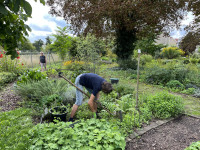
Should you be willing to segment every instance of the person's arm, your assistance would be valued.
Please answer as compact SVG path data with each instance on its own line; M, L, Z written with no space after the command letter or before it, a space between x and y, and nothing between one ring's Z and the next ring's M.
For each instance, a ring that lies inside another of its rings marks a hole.
M100 94L100 92L98 92L96 96L96 100L99 100Z
M94 101L95 97L92 93L88 102L90 108L92 112L96 112L95 108L94 107Z

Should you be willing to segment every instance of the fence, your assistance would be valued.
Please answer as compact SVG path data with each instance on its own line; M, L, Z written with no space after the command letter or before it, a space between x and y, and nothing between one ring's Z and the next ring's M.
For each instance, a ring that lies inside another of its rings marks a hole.
M27 66L28 67L33 67L31 68L38 66L39 66L40 58L40 52L21 52L20 54L20 58ZM44 51L44 56L46 56L46 61L48 62L46 62L48 65L52 65L54 63L61 62L61 60L59 58L57 54L48 52L46 54Z

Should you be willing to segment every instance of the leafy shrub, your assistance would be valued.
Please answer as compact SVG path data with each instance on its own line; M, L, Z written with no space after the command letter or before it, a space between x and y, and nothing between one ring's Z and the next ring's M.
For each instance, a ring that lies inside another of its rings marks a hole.
M62 97L63 98L66 91L68 87L68 86L63 80L51 81L53 80L44 79L43 80L36 82L32 82L25 84L19 84L15 89L18 94L24 97L27 97L29 95L35 99L41 101L43 96L49 96L55 94L56 94Z
M132 94L134 91L135 90L134 87L129 86L124 84L114 84L113 87L115 91L119 94L119 96L127 95L128 94Z
M28 148L30 145L30 140L28 135L28 131L32 128L33 124L32 123L32 119L30 118L31 112L31 110L22 108L20 108L12 111L6 112L1 112L0 115L0 149L5 150L5 149L16 150L23 150L28 149Z
M0 72L0 90L1 88L1 87L7 84L8 83L10 83L14 81L17 77L17 75L13 73L9 72Z
M32 144L30 148L30 150L34 150L36 149L40 150L45 149L66 149L70 150L75 149L73 150L100 149L120 149L124 150L126 145L125 141L125 137L119 132L119 127L115 126L111 124L105 120L101 119L103 120L89 119L91 120L82 121L79 123L74 125L74 128L69 128L70 122L67 123L59 122L56 124L51 123L49 124L39 124L31 130L30 131L29 133L31 137Z
M196 89L194 88L188 88L182 91L180 92L184 94L189 94L190 95L194 94L194 93Z
M167 48L163 48L161 54L166 58L171 59L176 58L180 56L185 54L186 53L182 50L176 47L165 47Z
M143 54L143 56L142 54L140 60L141 58L141 64L144 65L147 63L151 62L153 59L153 57L152 56L147 54Z
M35 81L39 81L43 79L46 79L47 77L48 76L39 70L35 70L29 71L30 70L26 71L23 75L20 76L19 81L17 81L17 84L24 84L25 82L25 84L29 82Z
M200 98L200 87L198 90L197 88L194 92L194 96Z
M0 71L5 72L11 72L17 74L19 74L23 72L25 68L24 64L21 60L20 62L20 58L19 56L16 58L12 60L10 56L3 54L0 53Z
M64 64L65 68L71 70L75 71L78 70L84 70L85 69L84 66L86 65L85 62L81 61L73 61L69 60L71 61L66 61Z
M101 57L101 59L105 61L109 61L109 58L104 56L105 57Z
M199 61L199 59L195 58L191 58L189 59L190 63L195 64L197 64Z
M119 66L123 69L132 69L136 70L137 68L137 60L135 59L128 59L124 60L118 60L118 62Z
M174 89L178 89L183 90L184 89L184 85L179 82L180 81L174 80L169 81L166 85L168 87Z
M56 94L52 94L54 95L47 95L43 97L42 97L41 101L42 105L44 105L48 107L53 105L56 106L62 102L62 98L58 95Z
M161 93L157 93L154 95L150 95L146 97L146 102L148 105L154 116L157 118L163 119L176 116L181 113L182 113L183 109L183 105L182 98L178 96L173 96L175 95L170 94L167 92L159 92Z
M172 75L170 70L156 66L152 67L154 68L148 68L146 71L146 75L145 79L147 83L156 84L165 84L171 80L172 80Z
M66 104L68 103L73 104L74 102L75 97L76 99L76 88L72 86L68 86L68 87L65 93L64 94L63 103Z
M190 146L185 149L186 150L200 150L200 141L196 141L198 142L193 142Z

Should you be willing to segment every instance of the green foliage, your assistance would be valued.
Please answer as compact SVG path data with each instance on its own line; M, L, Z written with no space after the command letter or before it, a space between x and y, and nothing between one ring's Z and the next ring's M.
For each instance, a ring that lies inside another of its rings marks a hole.
M148 95L145 100L145 101L148 105L153 114L156 118L165 119L170 117L174 117L181 113L182 113L184 107L183 106L183 102L181 97L172 95L167 92L159 92L161 93L157 93L154 95Z
M173 80L177 80L182 83L184 83L188 75L188 70L185 66L181 64L177 64L173 62L169 62L168 64L164 65L161 64L161 62L156 62L158 63L153 63L148 65L145 72L145 79L147 83L156 84L161 84L165 85L166 84L170 81Z
M55 39L54 43L51 46L52 50L58 53L60 57L62 60L63 61L64 61L71 46L72 42L71 43L72 39L68 34L68 32L69 32L67 27L62 28L60 27L56 27L59 28L55 31L58 33L54 34L53 35Z
M189 88L187 89L186 89L182 91L181 92L181 93L190 95L194 94L195 90L195 88Z
M174 89L178 89L183 90L184 89L184 85L182 84L177 80L173 80L169 81L166 85L168 87Z
M200 150L200 141L196 141L198 142L193 142L190 146L183 150Z
M142 65L145 65L146 63L150 63L153 59L152 55L144 54L142 56L141 54L140 60Z
M25 38L24 42L20 44L19 49L24 51L31 50L35 50L36 49L35 45L34 47L32 43L31 43L29 39Z
M15 89L18 94L24 97L28 97L26 96L30 95L35 99L41 101L42 97L46 96L50 96L51 95L56 94L62 97L64 97L64 93L65 93L68 87L68 86L65 81L64 83L63 80L52 81L47 79L43 79L39 81L29 82L26 83L28 84L19 84Z
M9 72L0 72L0 90L1 88L2 87L4 86L8 83L10 83L16 80L17 76L16 74Z
M89 119L91 120L82 121L74 126L74 128L69 127L70 123L69 122L67 123L59 122L56 124L51 123L49 124L39 124L31 130L30 131L29 133L31 137L32 144L30 148L30 150L34 150L36 149L40 150L45 149L59 149L78 150L82 150L89 149L93 150L98 149L108 149L113 150L120 149L124 150L126 145L125 141L125 137L119 132L119 127L115 126L111 124L105 120L101 119L103 120Z
M34 41L33 45L37 51L41 51L42 49L42 47L44 44L43 40L39 39L39 40Z
M94 35L90 34L89 34L85 37L83 37L83 36L77 39L77 55L79 59L84 61L87 62L96 62L100 61L100 57L101 53L102 53L107 50L105 48L105 42L104 44L103 40L96 38Z
M122 69L132 69L136 70L137 68L137 63L138 63L136 59L123 59L125 60L120 59L117 61L119 65Z
M119 93L119 96L127 95L128 94L132 94L134 91L135 90L134 87L131 87L125 84L118 83L120 84L114 84L113 87L116 92Z
M69 55L72 57L76 57L78 53L77 50L77 37L73 37L71 40L71 47L69 49Z
M6 55L2 54L3 56L4 57L0 58L0 71L5 72L11 72L17 74L19 74L23 72L25 68L23 63L20 59L19 55L18 56L19 59L16 59L18 58L12 60L11 57Z
M27 84L28 82L39 81L43 79L46 79L47 77L47 75L39 70L30 70L26 71L23 75L20 76L19 81L17 81L17 84Z
M160 52L162 48L166 47L165 46L161 44L157 45L155 43L156 36L157 35L153 34L151 36L143 38L142 39L137 41L135 45L136 45L134 51L135 52L137 52L138 49L141 49L141 52L144 54L149 54L153 56L155 56L156 51Z
M49 109L49 107L55 105L53 106L57 106L61 104L62 100L62 99L59 95L55 94L51 95L47 95L43 97L42 97L41 101L42 105L47 106Z
M30 141L29 137L28 132L32 127L33 126L31 116L30 118L31 112L31 110L27 109L20 108L12 111L6 112L1 112L0 115L0 149L5 150L23 150L28 149L30 145Z
M145 75L146 81L147 83L156 84L165 84L169 82L172 78L171 73L169 69L165 69L158 66L154 66L153 68L148 68L146 71L146 77Z
M194 96L200 98L200 88L199 88L194 91Z
M173 59L185 54L186 53L182 50L176 47L165 47L167 48L163 48L161 53L164 57L169 59Z
M28 35L28 31L31 31L30 27L24 23L31 17L32 12L32 8L28 1L24 0L17 0L13 1L1 0L0 3L0 19L1 17L0 24L0 45L7 51L6 55L11 55L12 60L13 59L17 57L18 55L15 49L18 47L18 43L21 42L23 43L24 37ZM40 0L41 3L45 4L45 2L44 0Z

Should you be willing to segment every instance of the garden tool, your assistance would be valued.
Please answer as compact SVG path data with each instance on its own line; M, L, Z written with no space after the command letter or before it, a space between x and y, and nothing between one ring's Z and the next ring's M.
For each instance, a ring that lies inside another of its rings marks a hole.
M71 85L75 87L85 95L89 98L90 98L90 95L89 95L79 88L73 83L68 79L64 77L60 74L62 74L62 72L59 72L58 76L61 77L71 84ZM99 105L111 115L113 116L117 116L113 114L109 111L111 110L109 110L99 102L94 101L98 104L96 105ZM119 114L120 118L121 122L122 120L122 114L123 113L119 112L120 116Z

